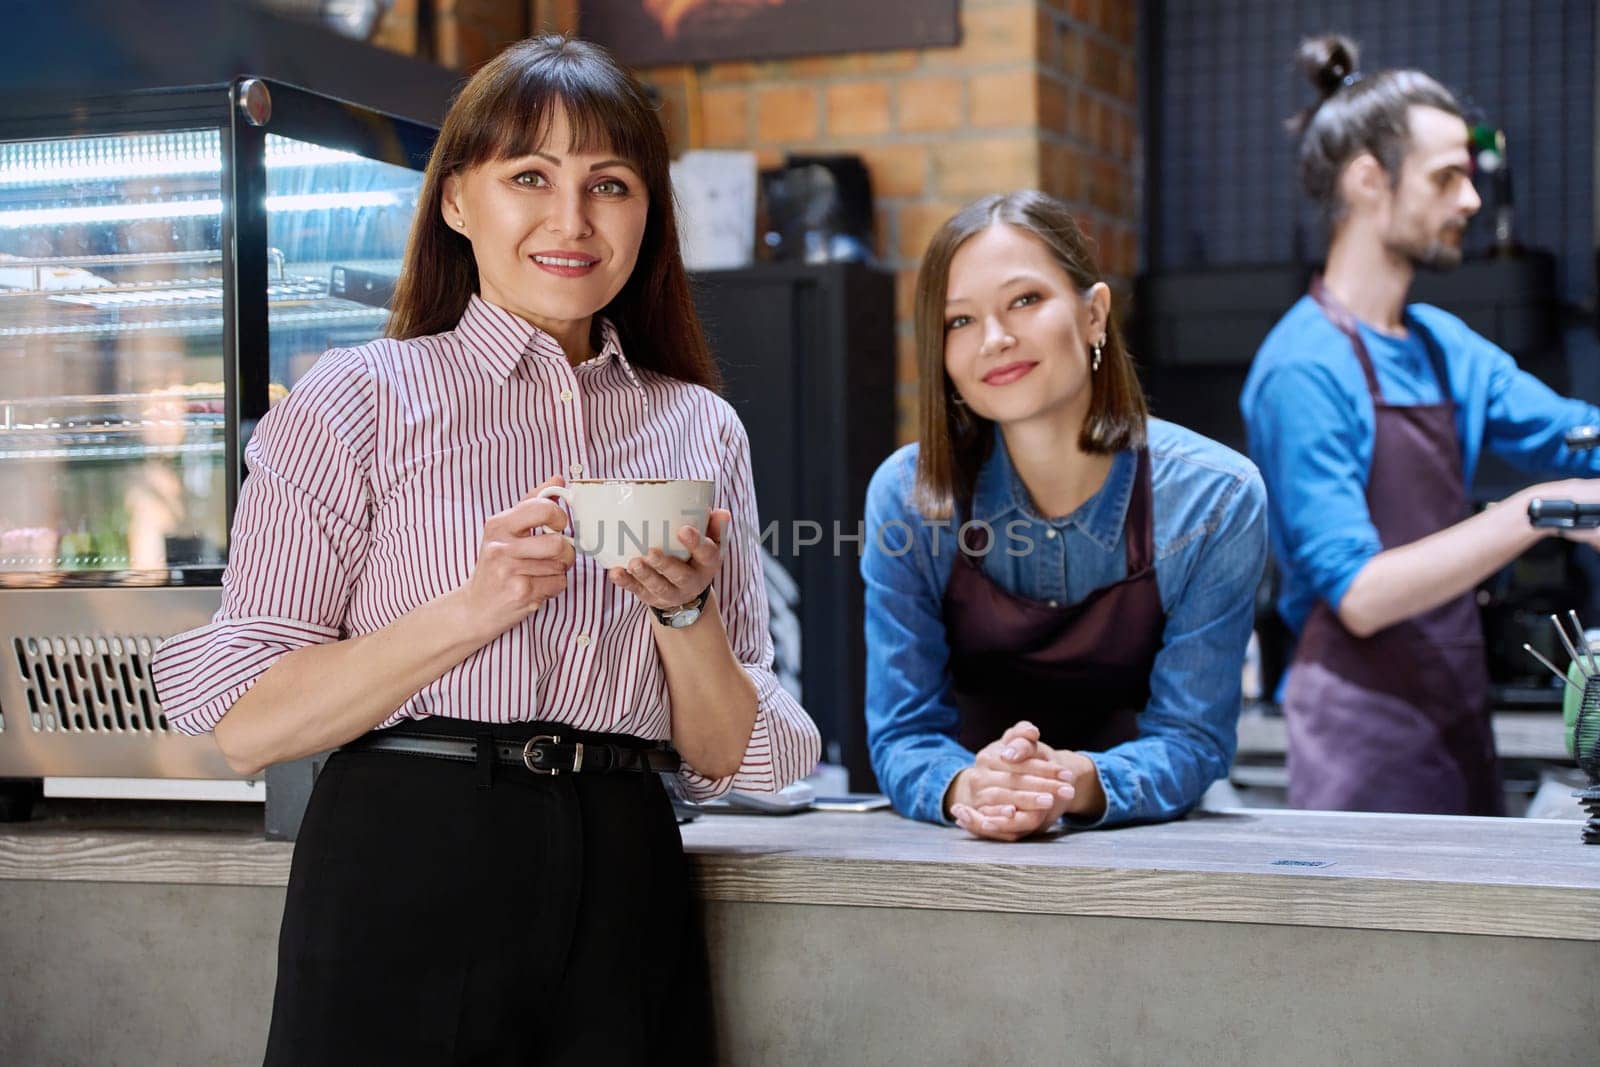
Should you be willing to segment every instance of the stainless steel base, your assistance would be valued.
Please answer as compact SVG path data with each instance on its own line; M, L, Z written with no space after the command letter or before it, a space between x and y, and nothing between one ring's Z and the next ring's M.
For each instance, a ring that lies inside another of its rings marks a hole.
M151 656L164 637L207 623L218 607L221 590L214 588L0 589L0 777L76 776L81 777L236 779L210 736L190 737L171 730L162 714L149 674Z

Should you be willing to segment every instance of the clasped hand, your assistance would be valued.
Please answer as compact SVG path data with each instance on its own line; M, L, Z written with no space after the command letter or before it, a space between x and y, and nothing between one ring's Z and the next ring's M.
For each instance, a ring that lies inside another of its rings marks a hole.
M1022 720L977 754L974 765L960 772L950 788L946 803L950 814L959 826L976 836L1013 842L1048 828L1064 815L1081 813L1095 802L1091 794L1099 793L1097 771L1089 758L1068 750L1055 750L1041 741L1037 726Z

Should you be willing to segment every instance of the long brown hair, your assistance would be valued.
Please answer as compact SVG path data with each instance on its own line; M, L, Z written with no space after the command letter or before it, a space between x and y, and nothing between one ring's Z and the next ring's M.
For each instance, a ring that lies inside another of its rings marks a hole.
M969 506L980 470L993 448L993 423L954 403L955 388L945 368L945 307L951 260L965 242L993 224L1004 223L1028 232L1041 241L1081 294L1104 279L1089 252L1084 236L1064 203L1035 189L985 197L964 207L935 233L922 260L916 286L914 324L919 370L919 451L915 498L923 516L945 519ZM1125 347L1114 314L1108 317L1100 370L1091 375L1091 404L1078 440L1084 452L1103 454L1143 446L1148 407L1131 357Z
M580 40L547 34L512 45L487 63L465 84L449 110L429 159L386 330L387 337L407 339L453 330L480 283L469 240L446 225L440 210L445 179L483 163L528 155L542 146L557 108L566 113L575 152L608 150L627 160L643 177L650 201L637 264L617 296L600 313L612 321L630 363L716 390L721 381L695 310L681 256L670 181L668 145L660 121L639 81L599 46Z
M1363 153L1370 153L1386 169L1392 185L1398 185L1402 161L1410 143L1410 107L1431 107L1462 118L1463 112L1458 100L1435 79L1418 70L1390 69L1364 75L1358 70L1359 48L1350 38L1331 34L1302 40L1296 52L1296 63L1318 92L1318 100L1287 121L1289 130L1300 137L1299 161L1304 188L1329 221L1337 222L1346 209L1338 193L1339 176L1347 162Z

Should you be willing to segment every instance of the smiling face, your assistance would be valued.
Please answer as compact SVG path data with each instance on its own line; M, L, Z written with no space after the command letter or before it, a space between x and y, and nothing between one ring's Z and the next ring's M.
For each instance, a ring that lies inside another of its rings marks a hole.
M1082 295L1044 243L1026 231L1004 223L994 223L964 242L951 259L946 291L944 364L953 386L972 412L1004 426L1039 419L1060 420L1074 435L1082 424L1092 399L1091 346L1105 336L1110 300L1109 289L1101 282Z
M587 344L592 318L619 293L635 268L650 206L645 183L633 164L605 150L581 153L571 151L571 127L564 112L552 113L544 142L530 155L488 161L446 178L440 207L447 225L471 241L481 297L551 333L572 353L574 344Z

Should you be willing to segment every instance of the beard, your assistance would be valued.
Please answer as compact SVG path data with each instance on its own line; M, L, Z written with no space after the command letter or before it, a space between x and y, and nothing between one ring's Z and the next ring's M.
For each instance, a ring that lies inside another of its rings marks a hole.
M1447 272L1459 267L1463 259L1463 251L1460 245L1453 245L1437 240L1420 253L1412 256L1411 261L1415 267L1435 272Z
M1442 232L1430 239L1397 240L1390 243L1390 250L1410 262L1413 268L1435 272L1447 272L1459 267L1463 259L1462 237L1465 226L1448 226Z

